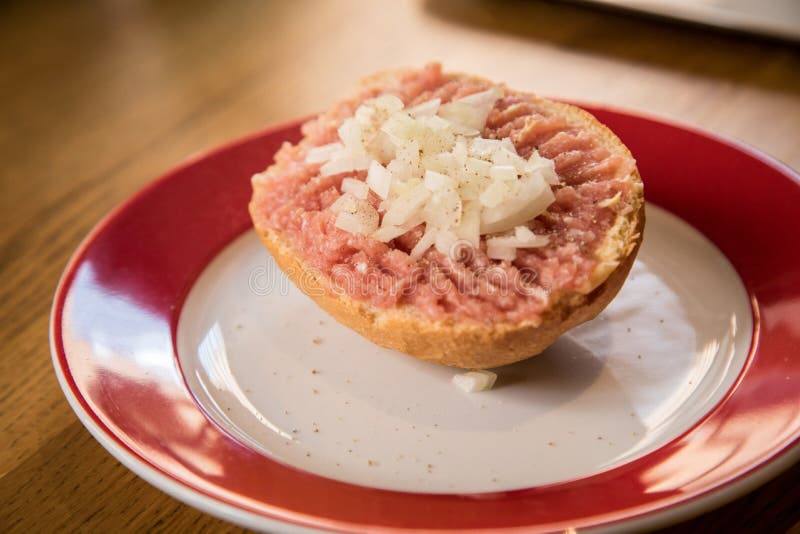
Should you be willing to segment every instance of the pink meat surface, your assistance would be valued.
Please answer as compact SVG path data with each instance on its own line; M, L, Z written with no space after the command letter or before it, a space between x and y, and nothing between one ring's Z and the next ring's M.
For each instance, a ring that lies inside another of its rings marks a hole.
M564 118L541 111L529 97L508 91L491 112L482 136L486 138L510 138L521 155L527 158L536 147L543 156L553 159L562 184L553 187L556 199L546 212L528 224L535 233L550 235L549 246L519 250L514 262L493 260L486 257L484 239L479 250L465 250L454 259L431 248L417 261L407 254L422 235L422 225L387 244L334 227L335 215L327 208L341 195L340 182L347 176L365 180L365 171L325 177L319 175L320 164L305 163L308 148L337 141L337 128L363 101L387 93L396 95L410 106L438 97L444 102L487 89L488 83L478 80L446 77L436 63L419 70L408 71L396 85L365 91L354 98L340 102L329 111L303 125L304 140L297 145L285 144L276 155L275 164L265 173L254 178L254 222L258 227L276 230L289 240L306 267L318 271L330 280L329 290L367 301L380 308L407 305L415 306L433 320L454 320L492 323L537 320L547 306L548 294L559 291L573 291L585 285L595 267L594 253L621 210L628 209L633 186L622 179L634 169L634 160L610 153L588 132L569 126ZM620 192L622 197L617 205L601 208L596 205ZM377 206L377 197L369 199Z

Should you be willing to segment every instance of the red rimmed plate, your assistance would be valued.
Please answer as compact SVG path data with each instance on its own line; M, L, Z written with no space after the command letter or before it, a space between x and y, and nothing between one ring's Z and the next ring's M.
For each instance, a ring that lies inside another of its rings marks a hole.
M453 372L378 349L324 318L314 306L287 286L248 230L249 175L265 168L281 142L299 138L297 123L275 127L222 148L173 170L118 208L95 228L69 263L55 297L51 327L54 365L68 400L91 433L124 464L161 489L198 508L248 526L265 529L436 530L649 526L687 516L732 498L794 462L800 452L800 328L800 250L787 245L787 237L799 233L800 186L794 172L745 147L685 128L608 109L589 109L620 136L637 158L651 204L646 239L636 270L618 298L599 319L569 335L545 355L501 371L499 386L487 394L465 396L447 383Z

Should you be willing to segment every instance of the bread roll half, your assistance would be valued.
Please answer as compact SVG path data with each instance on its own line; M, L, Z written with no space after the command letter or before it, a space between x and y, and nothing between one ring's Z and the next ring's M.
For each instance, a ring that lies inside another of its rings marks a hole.
M285 146L272 167L253 178L254 194L249 208L258 234L276 261L293 282L338 321L377 344L444 365L473 369L498 367L539 354L566 331L598 315L620 290L631 268L641 242L645 219L642 182L631 154L618 137L583 109L505 88L505 96L491 116L500 127L486 129L481 135L492 137L508 132L520 152L547 148L552 154L563 183L553 186L558 201L540 225L532 220L532 227L540 231L547 226L554 247L561 247L547 265L556 263L542 308L522 317L502 307L489 296L476 296L486 313L459 311L456 300L445 298L435 312L404 296L388 305L368 296L333 290L329 269L313 246L314 240L333 240L337 231L314 220L307 212L325 213L325 201L288 207L302 191L319 190L321 195L336 196L341 177L318 177L319 165L303 168L308 149L332 141L335 129L360 103L383 93L397 94L408 106L438 95L442 101L465 85L467 93L493 84L471 75L442 73L437 64L421 70L396 71L374 75L361 82L355 94L303 128L307 137L296 146ZM334 261L347 262L358 247L351 239ZM408 253L398 242L390 242L375 255L395 249ZM621 193L598 202L596 190ZM301 231L329 233L316 238L302 236ZM538 125L545 123L561 125L551 131ZM502 259L504 268L514 270L514 262ZM347 174L363 181L364 172ZM277 188L292 188L297 180L297 190L284 192ZM575 249L575 259L563 254ZM566 143L559 149L562 137Z

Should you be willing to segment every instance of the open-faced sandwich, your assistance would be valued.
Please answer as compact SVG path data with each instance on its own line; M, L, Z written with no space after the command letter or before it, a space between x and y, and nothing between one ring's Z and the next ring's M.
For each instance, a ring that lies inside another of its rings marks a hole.
M296 145L285 143L266 172L254 175L250 210L257 232L279 265L295 284L336 319L376 343L423 359L465 368L487 368L515 362L540 353L567 330L598 315L620 289L632 265L640 243L645 219L642 183L630 152L610 130L579 108L508 88L471 75L444 73L437 63L423 68L379 73L362 81L353 94L303 126L303 139Z

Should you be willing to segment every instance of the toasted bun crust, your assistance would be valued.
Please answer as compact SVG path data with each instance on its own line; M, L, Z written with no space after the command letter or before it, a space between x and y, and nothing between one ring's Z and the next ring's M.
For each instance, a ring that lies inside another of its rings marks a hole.
M551 294L550 304L538 325L527 321L516 323L477 324L473 322L432 321L415 308L407 305L389 309L377 308L369 303L326 291L326 281L321 279L318 271L307 269L289 241L274 230L256 227L260 238L283 270L298 287L337 320L375 343L425 360L456 367L474 369L490 368L508 364L539 354L566 331L597 316L620 290L631 268L640 245L645 221L644 202L639 173L635 170L624 179L635 183L638 194L629 212L619 216L594 254L598 262L587 285L578 291ZM534 95L528 95L541 109L564 116L571 125L578 126L593 134L610 152L630 157L630 152L614 134L587 112L574 106L550 101ZM381 86L396 73L388 72L378 74L364 80L361 87ZM455 77L466 77L462 74L451 74Z

